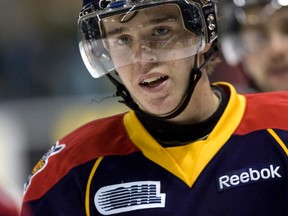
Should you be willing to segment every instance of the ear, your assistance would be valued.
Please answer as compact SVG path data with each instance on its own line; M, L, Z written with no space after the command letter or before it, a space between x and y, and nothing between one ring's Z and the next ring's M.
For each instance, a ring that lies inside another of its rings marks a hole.
M198 53L198 66L203 64L205 59L205 53L207 53L207 51L211 48L211 44L207 44L207 46L206 44L202 51Z

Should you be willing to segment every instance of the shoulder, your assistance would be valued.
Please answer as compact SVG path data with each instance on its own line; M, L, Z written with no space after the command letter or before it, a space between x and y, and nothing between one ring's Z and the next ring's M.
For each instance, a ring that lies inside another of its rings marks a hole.
M245 95L247 103L246 110L246 114L249 115L262 116L266 118L266 119L270 119L273 120L273 118L278 116L282 119L288 119L288 115L284 114L287 112L288 106L288 92L271 92L267 93L263 93L249 94Z
M119 114L117 115L92 121L80 127L63 138L61 139L47 151L34 168L25 185L25 195L24 200L27 201L39 198L43 195L67 174L71 170L76 167L84 164L92 160L109 155L127 154L138 150L132 142L126 132L123 122L123 118L124 114ZM41 190L37 186L41 185Z
M119 114L109 117L95 120L84 125L69 134L63 138L59 140L59 144L65 145L65 149L63 153L68 152L66 153L70 155L74 155L73 160L76 156L80 161L84 160L88 160L99 157L103 157L107 155L114 154L123 154L135 149L134 146L126 132L126 130L123 121L124 114Z
M123 121L124 114L119 114L117 115L101 119L98 119L88 123L75 130L63 138L59 140L60 143L64 143L70 151L71 150L77 148L81 149L85 144L85 148L88 147L95 148L95 153L99 156L105 156L107 148L111 154L111 150L115 151L124 150L119 148L119 143L123 143L130 144L130 140L126 133L126 130Z
M265 106L271 106L275 107L275 106L284 108L285 106L287 109L288 105L288 91L278 91L274 92L258 93L250 94L246 94L245 96L247 100L247 103L251 106L257 107L257 106L265 104ZM259 103L255 103L256 100Z
M288 130L288 116L286 113L288 109L288 92L270 92L268 93L260 93L250 94L244 95L246 99L246 103L245 110L240 126L238 129L238 133L245 133L254 130L260 130L270 128Z

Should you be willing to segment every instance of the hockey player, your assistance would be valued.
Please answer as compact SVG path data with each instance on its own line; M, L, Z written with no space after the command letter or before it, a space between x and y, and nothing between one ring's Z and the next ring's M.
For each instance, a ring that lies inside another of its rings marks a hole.
M84 3L78 22L80 51L86 67L93 77L108 76L117 89L117 93L125 104L130 107L131 111L106 118L92 121L59 140L42 158L33 170L26 183L23 210L30 207L36 216L61 215L73 216L116 215L159 216L176 215L182 216L265 215L288 215L288 175L288 118L286 114L288 107L288 93L275 93L240 96L230 84L222 82L211 84L207 75L213 68L213 64L217 51L217 28L215 3L208 0L144 0L98 1L90 2L89 0Z
M226 0L218 2L223 3L219 7L219 12L223 25L220 25L220 33L221 45L223 50L223 54L228 63L232 65L239 65L244 75L248 78L250 86L255 91L267 91L288 90L288 5L288 0L248 0L244 1L240 0Z

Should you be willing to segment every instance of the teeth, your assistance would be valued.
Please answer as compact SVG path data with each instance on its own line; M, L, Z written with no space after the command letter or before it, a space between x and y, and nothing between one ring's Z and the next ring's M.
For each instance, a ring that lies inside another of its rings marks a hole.
M161 77L155 77L143 80L141 83L142 84L148 84L154 82L158 80L166 78L163 76L159 76Z

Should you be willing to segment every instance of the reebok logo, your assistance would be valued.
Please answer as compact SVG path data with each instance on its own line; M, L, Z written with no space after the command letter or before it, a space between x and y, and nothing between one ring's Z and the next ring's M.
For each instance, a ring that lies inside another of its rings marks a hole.
M225 190L230 189L248 184L264 181L282 178L280 165L270 164L266 165L260 165L246 168L239 170L233 171L221 176L217 179L218 181L218 191L222 191Z

